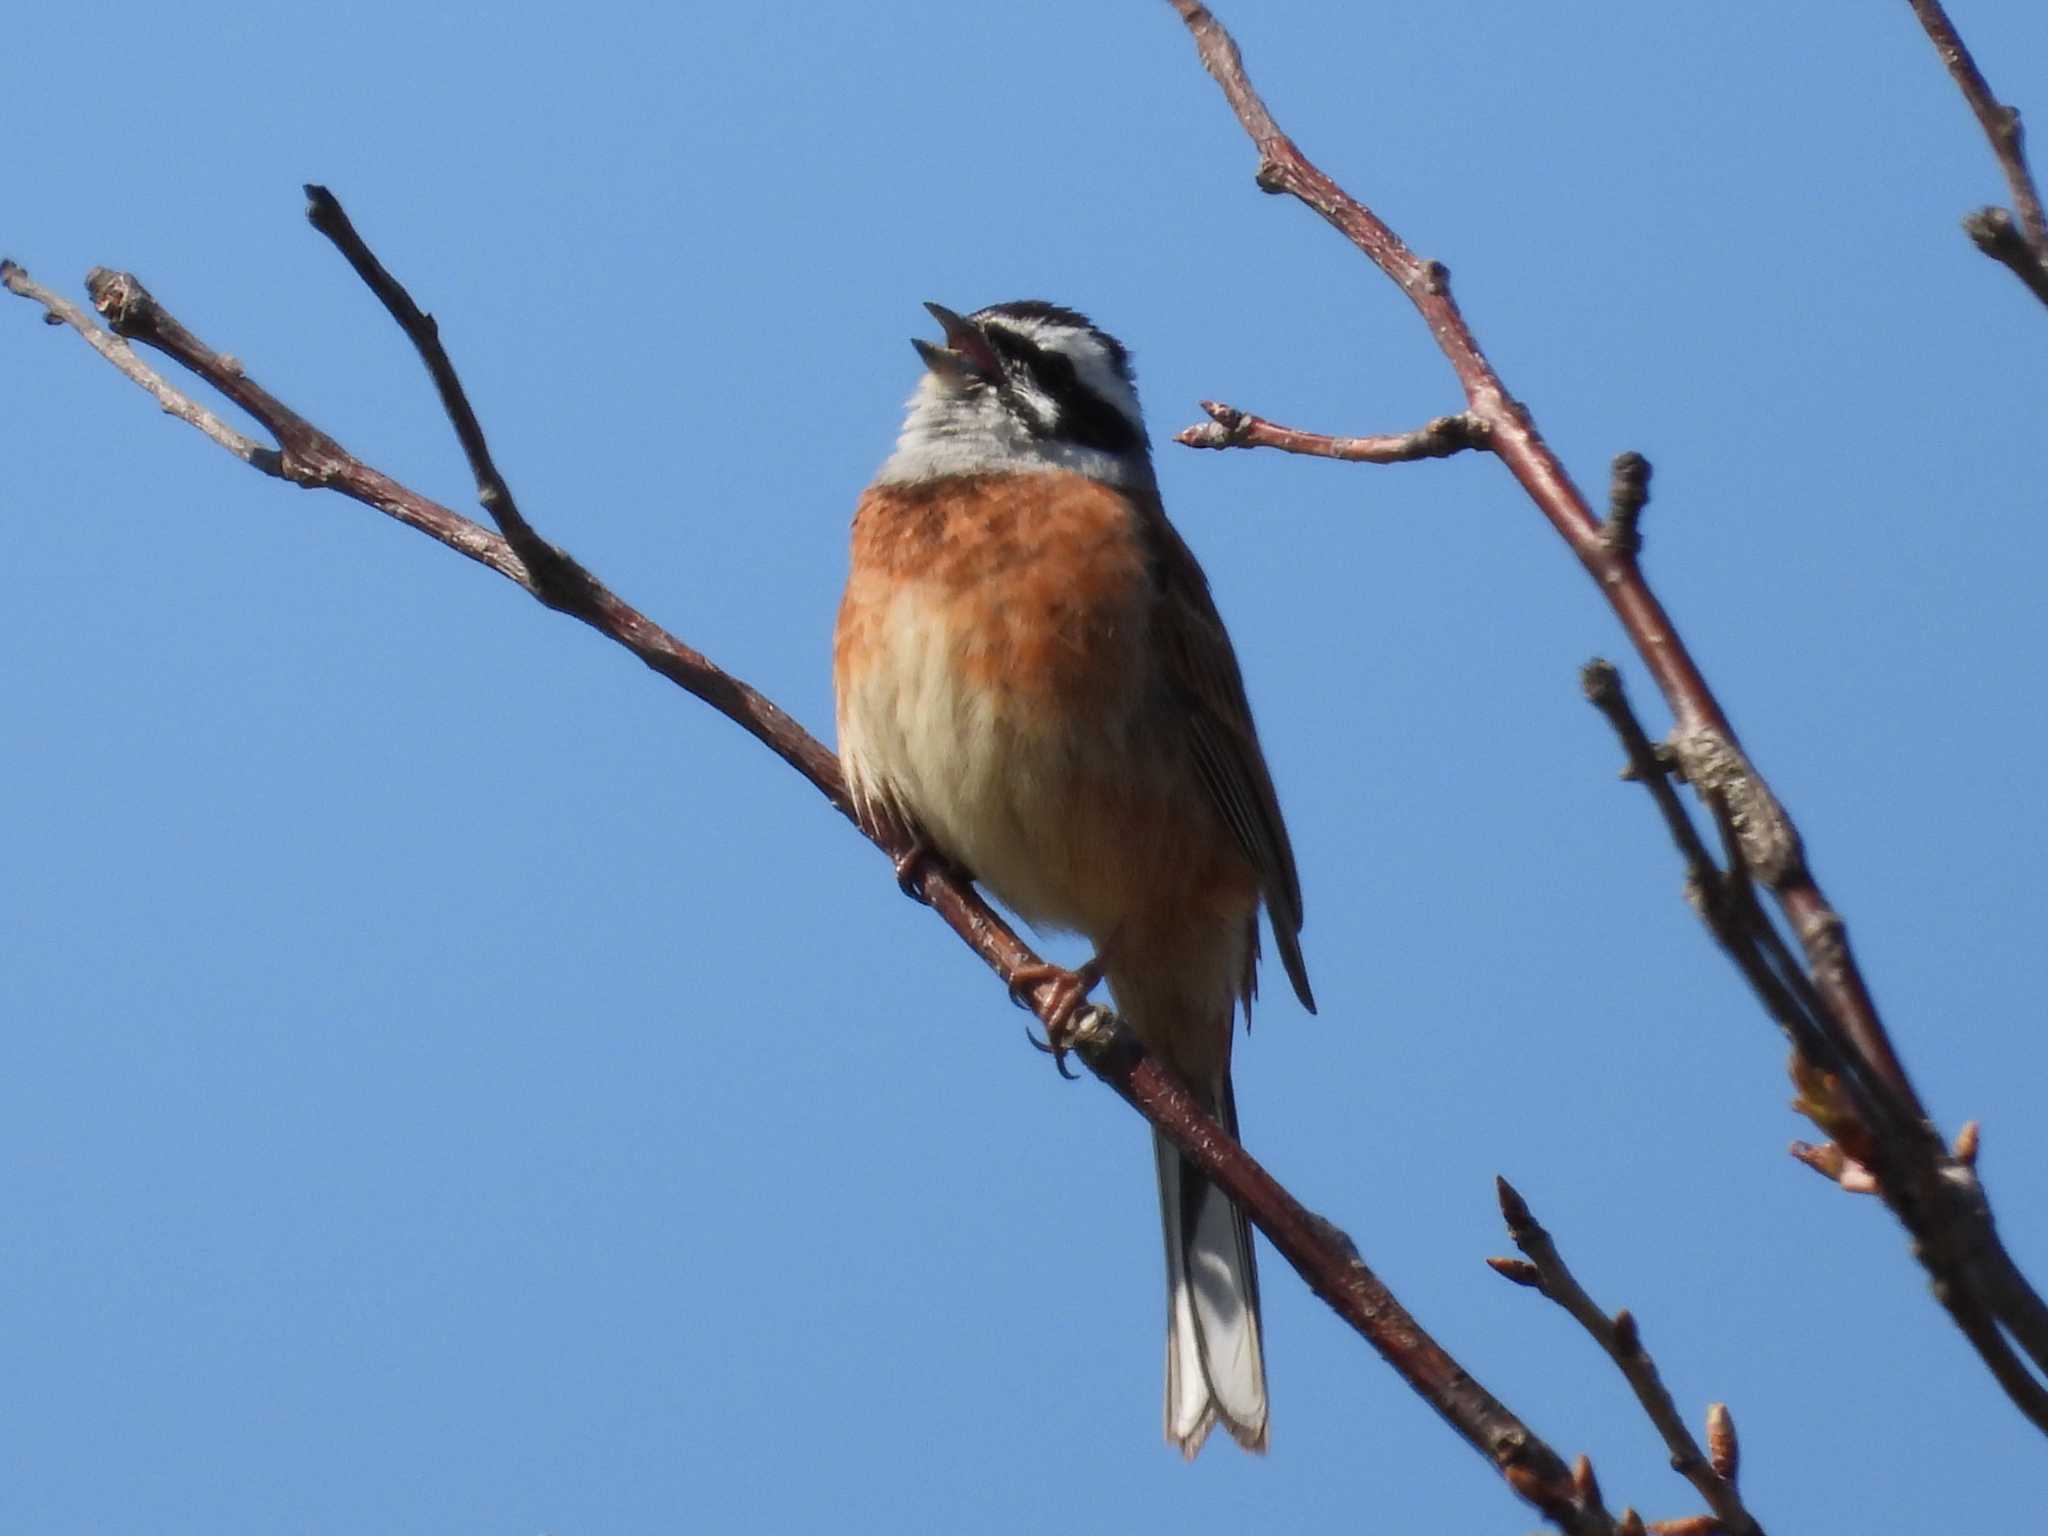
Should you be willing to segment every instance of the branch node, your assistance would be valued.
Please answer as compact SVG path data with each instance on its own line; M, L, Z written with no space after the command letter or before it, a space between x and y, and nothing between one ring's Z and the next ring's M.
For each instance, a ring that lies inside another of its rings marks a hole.
M1796 830L1776 798L1733 739L1717 727L1699 725L1676 734L1670 745L1684 778L1734 831L1745 863L1754 876L1773 889L1780 889L1805 875L1803 852Z

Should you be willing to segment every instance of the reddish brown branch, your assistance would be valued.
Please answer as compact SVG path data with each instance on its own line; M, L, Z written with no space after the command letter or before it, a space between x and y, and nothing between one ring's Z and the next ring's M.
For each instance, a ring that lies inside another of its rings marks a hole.
M1196 43L1203 65L1218 82L1260 155L1257 182L1264 190L1289 192L1321 215L1386 273L1414 303L1465 389L1469 412L1487 425L1489 445L1572 549L1607 598L1672 708L1681 750L1715 762L1726 794L1744 804L1749 821L1790 831L1766 784L1746 758L1722 708L1630 552L1611 546L1585 498L1485 356L1451 293L1447 268L1421 259L1377 216L1318 169L1280 129L1248 80L1237 44L1210 11L1196 0L1172 0ZM1856 1039L1860 1058L1918 1118L1922 1113L1847 947L1845 928L1812 879L1795 838L1787 836L1756 861L1808 950L1818 983L1833 994L1834 1012Z
M1522 1196L1504 1179L1497 1179L1497 1194L1512 1240L1527 1259L1523 1272L1501 1271L1519 1283L1536 1289L1568 1313L1614 1361L1668 1448L1673 1469L1693 1483L1726 1536L1762 1536L1762 1528L1746 1508L1736 1487L1737 1453L1733 1421L1724 1404L1712 1404L1708 1412L1709 1451L1704 1452L1688 1430L1649 1353L1643 1348L1635 1318L1625 1309L1610 1317L1594 1302L1564 1262L1547 1230L1534 1218ZM1496 1270L1515 1261L1493 1260Z
M2023 127L2019 110L1998 100L1939 0L1908 0L1982 128L2006 180L2017 216L2003 208L1989 207L1967 216L1963 227L1980 250L2011 269L2043 303L2048 303L2048 218L2026 159Z
M1616 732L1629 759L1629 776L1646 785L1687 865L1687 894L1712 934L1748 980L1763 1006L1795 1043L1792 1072L1800 1091L1798 1107L1848 1147L1792 1142L1790 1154L1851 1192L1890 1195L1890 1189L1872 1169L1923 1148L1866 1096L1828 1027L1824 1002L1800 970L1754 895L1745 863L1743 839L1722 802L1709 798L1721 831L1727 869L1716 863L1668 781L1665 762L1648 740L1611 664L1596 660L1583 670L1585 691ZM1945 1159L1937 1153L1933 1171L1915 1170L1924 1179L1943 1181L1944 1195L1925 1206L1889 1199L1909 1226L1928 1215L1955 1223L1938 1254L1921 1245L1923 1260L1935 1277L1935 1293L2017 1408L2048 1434L2048 1393L2015 1352L1998 1320L2026 1318L2031 1289L1998 1244L1987 1203L1973 1173L1978 1141L1972 1121ZM1508 1275L1526 1285L1537 1282L1520 1274Z
M1673 713L1674 732L1652 778L1670 767L1692 784L1731 840L1731 900L1746 900L1751 879L1769 888L1804 954L1805 966L1769 964L1770 976L1751 978L1788 999L1772 1016L1811 1021L1818 1068L1836 1083L1863 1142L1851 1151L1867 1161L1887 1203L1911 1233L1939 1294L2021 1410L2045 1427L2039 1383L2017 1375L1999 1329L2007 1330L2041 1370L2048 1371L2048 1308L2002 1247L1975 1172L1952 1158L1935 1133L1889 1039L1848 942L1846 926L1813 877L1795 825L1745 754L1724 710L1639 566L1633 508L1620 530L1603 524L1484 354L1451 294L1447 269L1418 257L1384 221L1328 178L1282 131L1250 83L1235 41L1200 0L1171 0L1256 151L1260 188L1293 195L1323 217L1379 267L1415 305L1464 388L1469 414L1486 425L1488 444L1581 562L1611 607ZM1748 951L1771 963L1775 927Z
M279 448L246 454L218 433L208 433L246 461L302 486L327 488L384 512L502 574L538 598L578 618L747 730L800 773L845 815L848 807L837 758L777 706L639 613L528 527L494 463L433 322L377 262L331 196L312 188L311 221L337 243L422 352L470 458L482 500L507 530L502 536L388 479L257 385L238 362L201 342L130 276L96 269L87 282L95 304L118 334L153 346L232 399L272 433ZM1090 1009L1074 1043L1085 1064L1172 1140L1248 1214L1307 1283L1526 1498L1565 1531L1605 1536L1616 1528L1606 1510L1586 1501L1562 1459L1430 1338L1364 1263L1348 1236L1294 1200L1106 1010ZM931 860L921 866L918 893L1005 983L1041 961L963 879ZM139 366L122 368L178 415L204 428L205 411ZM66 318L118 366L127 350L74 311ZM10 266L7 285L59 313L58 301ZM1060 993L1056 981L1042 981L1029 996L1042 1021ZM911 851L907 843L884 837L877 844L896 861ZM545 580L534 575L535 560L561 563Z
M46 323L69 326L125 376L152 395L165 412L187 422L236 457L267 474L281 475L276 454L220 421L218 417L167 384L160 375L148 367L122 339L88 319L79 307L35 282L27 272L10 260L0 260L0 284L15 294L44 305Z
M1212 420L1183 429L1173 440L1185 446L1201 448L1269 447L1292 453L1356 462L1391 463L1443 457L1486 446L1488 429L1483 421L1468 413L1438 417L1409 433L1359 437L1327 436L1288 428L1220 402L1204 401L1200 405Z

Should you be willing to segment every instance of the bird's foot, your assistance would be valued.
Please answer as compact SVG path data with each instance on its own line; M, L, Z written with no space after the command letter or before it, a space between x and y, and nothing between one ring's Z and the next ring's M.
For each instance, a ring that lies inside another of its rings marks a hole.
M1060 1074L1071 1081L1078 1076L1066 1066L1065 1056L1073 1047L1078 1017L1091 992L1102 981L1103 969L1099 956L1073 971L1046 963L1021 968L1011 976L1008 988L1013 1003L1035 1011L1032 993L1048 983L1053 989L1051 1001L1041 1017L1046 1035L1041 1041L1026 1028L1027 1038L1034 1047L1053 1056Z
M897 882L903 894L922 904L929 905L930 899L923 888L927 876L935 870L963 873L949 860L919 839L903 852L892 857L892 864Z

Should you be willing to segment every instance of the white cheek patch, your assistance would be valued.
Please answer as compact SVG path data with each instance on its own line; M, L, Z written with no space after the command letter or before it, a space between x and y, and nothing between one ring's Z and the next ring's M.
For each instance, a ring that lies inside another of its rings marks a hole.
M1115 365L1106 348L1092 336L1068 334L1074 345L1062 348L1073 363L1080 383L1119 411L1141 438L1145 435L1142 415L1135 391Z
M1010 396L1030 418L1039 433L1048 433L1058 426L1059 410L1057 403L1033 383L1028 376L1021 375L1010 380Z

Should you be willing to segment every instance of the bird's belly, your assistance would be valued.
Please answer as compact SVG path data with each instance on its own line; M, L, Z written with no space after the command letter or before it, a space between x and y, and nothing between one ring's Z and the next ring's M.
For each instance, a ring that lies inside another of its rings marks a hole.
M842 681L841 752L855 791L908 818L936 849L960 863L1011 909L1034 923L1105 937L1139 898L1144 869L1166 850L1184 787L1160 767L1181 761L1165 737L1174 727L1142 639L1143 612L1095 605L1083 613L1035 602L1029 592L949 591L934 584L900 584L862 616L862 665Z

